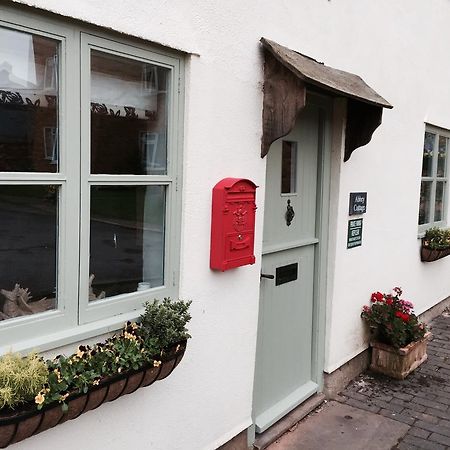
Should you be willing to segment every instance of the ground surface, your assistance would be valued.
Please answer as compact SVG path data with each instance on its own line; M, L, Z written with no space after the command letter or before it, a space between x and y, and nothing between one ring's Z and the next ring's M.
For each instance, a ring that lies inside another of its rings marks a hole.
M339 405L332 401L330 406L325 405L308 416L267 449L274 450L315 449L325 450L352 449L411 450L420 449L439 450L450 449L450 314L444 314L433 321L431 325L434 338L428 345L428 361L403 381L398 381L368 373L361 376L350 384L341 394L339 400L344 408L338 409ZM308 436L324 436L323 440L310 441ZM341 447L339 437L345 437L345 447ZM345 412L345 406L354 408L352 413ZM391 420L382 422L383 417ZM345 415L353 417L345 419Z

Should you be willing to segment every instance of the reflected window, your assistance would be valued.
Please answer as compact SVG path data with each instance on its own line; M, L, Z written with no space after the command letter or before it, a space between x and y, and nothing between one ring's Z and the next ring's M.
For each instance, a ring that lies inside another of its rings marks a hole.
M52 39L23 32L0 28L0 172L58 172L58 137L57 133L58 125L58 76L59 42ZM52 141L50 145L48 138L48 128L53 130ZM48 158L48 145L52 146L52 158Z
M167 170L167 109L168 96L167 83L170 69L103 52L91 50L91 174L165 174Z
M121 294L134 292L145 286L149 288L163 286L164 280L165 189L161 186L92 186L91 191L90 256L90 301Z
M30 315L55 309L57 302L57 264L58 220L58 187L53 185L1 185L0 190L0 232L2 237L0 247L0 321Z

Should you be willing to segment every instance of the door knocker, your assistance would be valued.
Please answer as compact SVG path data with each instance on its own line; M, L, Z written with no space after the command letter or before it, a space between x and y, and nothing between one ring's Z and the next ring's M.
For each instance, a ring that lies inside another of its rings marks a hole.
M295 212L292 206L291 207L291 202L289 198L287 201L287 209L285 215L286 225L289 226L290 226L295 216Z

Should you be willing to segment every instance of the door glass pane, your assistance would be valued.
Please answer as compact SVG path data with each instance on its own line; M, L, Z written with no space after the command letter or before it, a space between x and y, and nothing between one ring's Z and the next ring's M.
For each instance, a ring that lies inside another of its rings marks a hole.
M35 185L29 186L22 185L6 186L1 185L0 190L0 208L2 212L0 216L0 320L4 320L37 313L56 308L57 276L57 243L58 221L57 207L58 201L58 187L53 185L39 186Z
M448 138L443 136L439 136L439 148L438 152L437 171L437 177L445 177L446 175L446 164L447 154L448 142Z
M421 184L420 200L419 211L419 225L431 222L430 221L430 204L432 181L422 181Z
M164 277L165 188L161 186L91 186L90 259L90 278L91 282L89 300L91 301L120 294L133 292L164 285Z
M0 171L15 172L58 172L58 65L59 43L55 40L22 32L0 28Z
M425 132L424 145L423 154L422 177L432 176L433 158L434 149L435 141L435 134L429 132Z
M297 146L296 142L282 141L282 164L281 185L281 193L296 193L297 178Z
M91 54L91 173L96 174L165 174L167 170L167 113L170 70L155 65L93 50Z
M444 210L443 212L444 204L445 186L445 182L440 182L440 181L436 183L435 209L434 220L436 222L443 220L444 216Z

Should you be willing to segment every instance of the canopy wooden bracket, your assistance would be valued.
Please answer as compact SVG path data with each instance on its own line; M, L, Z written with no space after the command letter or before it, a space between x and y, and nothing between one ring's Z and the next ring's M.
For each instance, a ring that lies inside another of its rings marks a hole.
M261 158L266 156L272 143L276 140L288 134L293 129L298 115L305 106L307 88L321 91L335 97L343 97L348 99L344 161L348 160L354 150L369 143L374 132L381 123L383 108L393 108L389 103L369 86L357 75L330 67L302 54L262 37L261 42L263 46L265 59L264 68L263 129L261 148Z
M293 129L299 112L305 107L306 101L306 88L305 83L296 76L288 69L277 61L269 52L265 52L264 79L263 120L263 130L261 154L262 158L266 156L272 143L276 140L288 134Z

